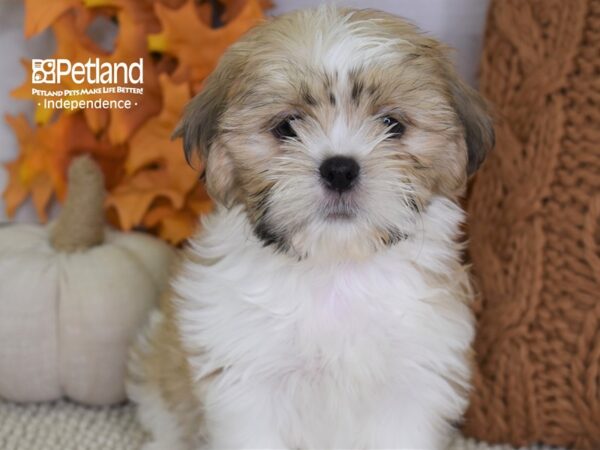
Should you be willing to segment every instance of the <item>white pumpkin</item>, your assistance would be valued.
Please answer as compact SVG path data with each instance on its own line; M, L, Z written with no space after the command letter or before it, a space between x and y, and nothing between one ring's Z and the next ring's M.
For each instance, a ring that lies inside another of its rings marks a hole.
M64 208L56 222L48 226L14 224L0 227L0 397L15 401L44 401L67 397L83 403L99 405L115 403L125 399L124 380L127 353L130 342L167 283L168 269L175 251L162 241L144 234L118 232L105 227L102 208L104 193L102 173L90 157L81 157L74 161L69 170L69 194Z

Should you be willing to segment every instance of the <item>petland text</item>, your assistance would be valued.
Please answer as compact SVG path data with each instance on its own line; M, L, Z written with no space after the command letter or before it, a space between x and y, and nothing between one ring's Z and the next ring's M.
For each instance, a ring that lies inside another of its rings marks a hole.
M32 72L32 84L60 84L64 76L76 84L83 84L81 83L110 85L121 84L143 84L143 57L137 61L129 64L122 62L115 63L107 62L102 62L98 57L94 60L90 59L86 62L77 62L73 63L67 59L33 59L31 64Z

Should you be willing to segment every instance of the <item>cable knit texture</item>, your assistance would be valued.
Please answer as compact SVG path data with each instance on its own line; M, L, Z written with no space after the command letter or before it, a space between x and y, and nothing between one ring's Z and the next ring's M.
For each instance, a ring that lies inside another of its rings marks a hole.
M470 251L481 296L476 305L478 332L476 347L478 366L472 403L465 422L465 432L479 439L523 445L539 442L584 450L600 450L600 0L493 0L488 20L481 73L481 89L497 110L497 147L474 181L468 208L470 215Z

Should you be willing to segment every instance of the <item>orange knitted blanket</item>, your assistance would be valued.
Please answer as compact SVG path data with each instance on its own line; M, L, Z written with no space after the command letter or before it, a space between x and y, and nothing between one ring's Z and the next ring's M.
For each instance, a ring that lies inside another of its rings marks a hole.
M600 0L496 0L491 3L481 70L481 89L497 110L497 146L475 180L468 205L470 228L470 253L481 295L476 305L478 332L476 348L478 366L472 403L465 422L465 432L478 439L524 445L536 442L587 450L600 450Z

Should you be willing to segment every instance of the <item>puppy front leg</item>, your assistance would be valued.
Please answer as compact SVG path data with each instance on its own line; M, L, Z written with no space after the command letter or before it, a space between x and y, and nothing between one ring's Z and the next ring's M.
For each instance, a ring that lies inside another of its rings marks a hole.
M213 421L209 430L209 436L206 448L208 450L217 450L228 449L233 450L242 449L279 450L287 448L280 436L278 432L274 431L265 421L260 419L256 414L250 413L224 417L219 421Z
M453 433L453 429L446 420L439 416L436 408L422 403L417 399L396 399L396 401L384 401L375 406L364 430L365 432L361 440L365 448L374 449L388 449L433 450L445 450Z
M247 387L243 393L236 389L236 394L228 393L224 396L220 396L217 402L208 401L206 415L208 432L207 449L213 450L222 449L273 449L287 449L279 430L276 413L264 396L251 387Z

